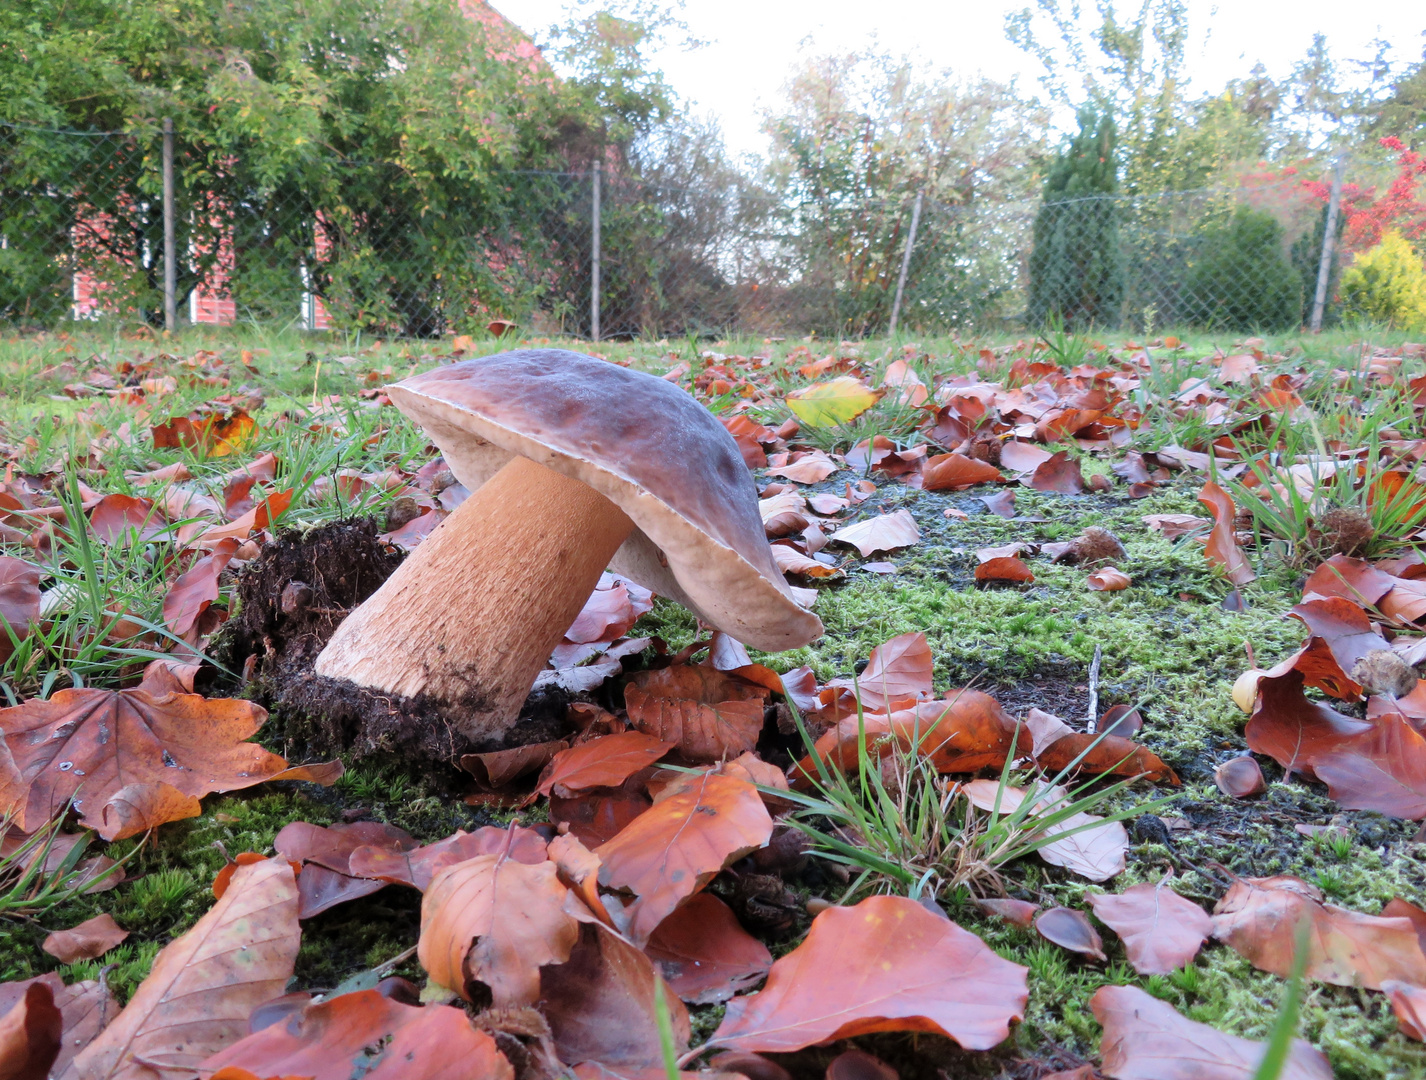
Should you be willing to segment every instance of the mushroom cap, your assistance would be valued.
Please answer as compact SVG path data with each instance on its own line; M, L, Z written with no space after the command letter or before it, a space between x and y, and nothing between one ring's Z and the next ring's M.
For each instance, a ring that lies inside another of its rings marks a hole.
M388 388L390 399L432 437L456 478L473 492L516 456L522 456L585 483L619 507L636 526L612 560L613 569L645 587L680 602L707 623L756 648L774 652L807 644L822 634L821 620L798 604L772 556L758 508L756 487L735 441L719 421L683 389L663 379L571 351L533 348L462 361L409 378Z

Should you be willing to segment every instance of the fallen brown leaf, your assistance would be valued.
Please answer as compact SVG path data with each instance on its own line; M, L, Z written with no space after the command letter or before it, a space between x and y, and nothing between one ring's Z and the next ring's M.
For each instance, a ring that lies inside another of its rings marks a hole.
M239 868L224 896L188 931L165 947L125 1008L72 1063L66 1080L104 1080L196 1071L207 1057L247 1035L247 1019L256 1006L282 993L292 974L301 936L297 916L297 890L292 868L285 859L275 858Z
M629 823L617 836L595 849L602 863L599 882L609 889L628 889L639 897L629 908L628 937L642 946L659 924L729 863L766 844L772 833L772 821L755 786L729 776L707 773L689 778L689 787L663 799Z
M559 880L556 864L548 861L533 865L517 862L501 854L481 856L443 869L434 876L423 897L418 957L433 981L472 1001L469 983L476 980L488 987L496 1008L531 1005L540 1000L540 966L567 961L579 935L577 918L566 910L570 890Z
M920 533L915 521L908 510L902 509L889 514L880 515L837 530L832 539L838 542L856 547L864 558L877 552L890 551L916 544L920 539Z
M10 1003L0 999L0 1076L7 1080L45 1080L60 1051L63 1028L63 1017L54 1000L54 991L48 983L31 979Z
M49 933L42 944L41 948L64 964L71 964L77 961L97 958L129 937L129 932L121 928L109 913L102 913L67 930Z
M220 595L218 580L242 542L236 538L228 538L217 542L211 553L200 558L182 575L176 580L163 601L162 614L165 623L173 633L181 636L187 633L198 619Z
M1135 986L1102 986L1090 1000L1091 1009L1104 1028L1101 1050L1104 1074L1118 1080L1254 1080L1268 1044L1225 1034L1206 1024L1190 1021L1170 1006ZM1331 1080L1333 1073L1325 1058L1305 1041L1294 1040L1284 1068L1278 1075L1279 1080Z
M581 926L579 942L565 963L545 967L541 973L541 999L561 1061L575 1065L594 1061L627 1077L630 1069L658 1066L658 1076L666 1077L661 1065L662 1050L655 1018L659 979L651 960L622 937L599 924ZM692 1029L686 1008L673 993L665 993L676 1053L687 1047Z
M1038 849L1036 853L1047 863L1064 867L1092 881L1106 881L1124 870L1128 845L1127 833L1119 822L1103 822L1100 817L1081 812L1043 830L1046 837L1058 837ZM974 805L985 811L998 809L1001 814L1012 813L1029 796L1026 789L1007 785L1002 790L998 780L978 779L963 785L961 790ZM1064 788L1049 788L1040 792L1036 803L1053 803L1064 796ZM1078 829L1071 835L1060 835Z
M725 1001L739 991L761 980L773 962L772 955L764 945L742 928L730 908L715 896L705 892L697 894L663 921L651 936L644 951L660 970L670 989L685 1001L694 1004L712 1004Z
M1095 960L1106 961L1101 939L1084 913L1067 907L1058 906L1041 912L1034 920L1035 929L1044 939L1069 951L1076 952Z
M162 786L191 800L215 791L238 790L291 773L284 759L245 739L262 727L267 712L245 699L211 699L171 691L170 684L147 680L134 690L68 689L0 711L0 731L15 768L0 775L0 813L12 813L20 829L33 828L71 801L85 822L107 840L136 834L164 822L144 810L173 810L189 804L170 798L143 799L131 789L144 785ZM115 811L106 822L105 810L113 801Z
M1166 974L1189 963L1213 931L1213 921L1202 908L1178 895L1164 882L1136 884L1118 895L1099 894L1087 896L1096 917L1119 935L1125 946L1130 964L1141 975Z
M1320 891L1301 879L1285 875L1258 879L1237 879L1214 909L1213 934L1260 969L1288 978L1293 968L1295 927L1305 916L1310 924L1306 977L1330 984L1380 989L1383 981L1397 981L1426 986L1426 958L1415 926L1410 918L1366 915L1323 903Z
M204 1061L202 1070L243 1070L254 1077L300 1076L318 1080L454 1080L467 1077L483 1080L514 1080L514 1070L497 1048L491 1034L475 1029L462 1010L442 1005L419 1007L399 1003L373 990L362 990L308 1005L282 1022L270 1024Z
M617 786L642 769L647 768L673 748L674 744L636 730L598 738L557 753L543 772L537 789L541 794L550 795L557 787L568 792Z
M1207 480L1197 498L1212 512L1214 524L1207 538L1205 554L1209 560L1222 568L1228 578L1233 584L1241 586L1253 581L1256 576L1244 552L1236 539L1234 528L1236 510L1231 496L1213 481Z
M989 1049L1008 1037L1010 1022L1021 1019L1027 999L1026 968L997 957L977 936L904 897L874 896L853 907L831 907L817 916L802 944L774 963L763 991L730 1001L723 1021L707 1046L757 1052L792 1052L813 1044L882 1031L918 1031L947 1035L966 1049Z
M681 756L693 762L721 761L752 750L762 730L767 689L707 665L674 664L667 667L635 673L625 684L625 703L630 724L638 730L674 746Z

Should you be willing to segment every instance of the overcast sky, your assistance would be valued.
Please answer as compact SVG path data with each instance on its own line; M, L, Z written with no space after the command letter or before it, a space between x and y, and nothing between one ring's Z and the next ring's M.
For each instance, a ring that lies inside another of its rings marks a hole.
M709 44L693 52L669 51L656 58L676 89L698 112L717 115L733 152L760 152L766 144L759 128L762 109L775 104L788 72L801 51L842 52L877 43L884 49L968 76L978 73L1005 81L1016 76L1028 87L1037 89L1038 66L1004 38L1004 13L1026 6L1027 0L939 0L687 0L683 15L693 35ZM1426 40L1426 5L1419 0L1384 0L1344 8L1340 0L1229 0L1221 7L1203 0L1188 0L1193 35L1188 57L1196 91L1218 90L1227 79L1244 74L1260 60L1275 77L1284 74L1306 53L1314 32L1325 32L1337 60L1367 56L1374 38L1391 41L1399 59L1418 59ZM492 0L505 16L542 41L544 28L561 20L568 0Z

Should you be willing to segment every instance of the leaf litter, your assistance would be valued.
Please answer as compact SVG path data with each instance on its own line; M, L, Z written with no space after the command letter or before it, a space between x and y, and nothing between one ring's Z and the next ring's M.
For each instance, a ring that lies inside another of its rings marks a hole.
M782 879L756 871L796 793L822 766L886 771L903 754L927 761L947 797L994 813L1061 796L1035 776L1080 784L1102 775L1173 786L1177 775L1126 727L1101 738L1051 717L1034 731L973 687L937 694L927 638L905 633L874 650L859 678L780 677L744 655L736 668L669 657L653 639L626 638L654 601L633 582L606 573L540 677L547 697L505 746L458 746L424 702L378 702L314 684L310 663L335 627L457 503L463 489L426 470L339 470L327 488L346 497L394 496L386 520L271 540L271 529L302 496L267 454L205 493L188 470L154 464L133 474L147 496L81 491L88 531L113 550L183 531L188 549L166 564L162 616L175 658L115 688L59 690L6 709L7 750L0 790L20 827L36 828L67 806L105 837L133 836L201 811L203 796L272 780L336 780L338 767L298 767L247 740L263 723L255 704L192 692L206 652L252 676L262 699L297 720L286 741L358 754L407 749L469 770L482 797L524 807L547 796L559 836L549 827L462 831L427 844L376 821L283 829L276 858L241 854L220 872L215 907L164 952L118 1019L94 1025L63 1075L121 1075L139 1061L257 1076L312 1070L375 1045L363 1075L440 1075L437 1048L459 1046L490 1075L514 1077L536 1045L587 1075L634 1075L664 1061L656 1015L669 1017L675 1053L788 1053L825 1040L893 1030L939 1033L977 1051L998 1045L1026 1013L1026 974L934 909L895 895L820 908L803 941L776 961L751 927L759 904L775 904ZM1073 499L1107 480L1081 466L1128 443L1149 371L1132 350L1071 370L1036 356L985 350L976 376L926 381L899 359L874 379L853 355L803 363L803 377L823 381L791 395L729 361L687 377L701 396L741 386L745 404L779 401L811 432L861 422L882 400L919 412L915 439L867 436L844 452L797 441L799 425L723 416L745 462L790 490L764 492L764 522L780 566L805 580L837 584L857 557L825 553L828 536L867 556L920 545L925 529L907 509L859 509L888 483L935 493L1010 482ZM1415 676L1423 603L1420 563L1340 552L1316 568L1297 611L1308 643L1255 681L1247 747L1308 782L1322 782L1337 805L1416 820L1426 814ZM1423 982L1418 909L1399 899L1377 916L1334 906L1303 880L1234 879L1211 914L1161 881L1085 897L1142 975L1163 975L1189 963L1211 934L1264 970L1286 976L1293 950L1281 927L1301 915L1313 926L1308 978L1384 991L1409 1035ZM259 996L280 994L305 920L392 883L424 891L420 958L434 986L531 1016L483 1020L448 1004L408 1005L369 989L299 1004L292 1022L245 1033ZM1211 523L1192 515L1148 515L1154 527L1202 534L1204 562L1241 587L1262 572L1263 556L1241 525L1254 474L1229 437L1129 454L1111 470L1138 499L1182 473L1201 472ZM1104 987L1094 999L1106 1076L1152 1076L1167 1047L1208 1047L1225 1075L1250 1075L1258 1046L1217 1033L1128 988ZM1080 813L1045 829L1037 857L1100 883L1122 874L1130 842L1120 822ZM241 457L261 434L256 411L222 402L152 425L155 448L182 447L199 461ZM35 555L70 539L64 507L43 488L7 478L6 527ZM193 935L221 944L234 934L233 905L267 905L237 922L266 926L262 977L237 990ZM43 628L42 570L7 555L0 597L14 650ZM1183 416L1206 403L1252 412L1296 401L1304 381L1291 374L1241 401L1207 385L1157 405ZM1095 960L1106 953L1085 912L1060 905L1039 911L1036 926ZM125 766L35 753L35 731L83 741L87 715L121 740L90 739ZM172 978L219 1003L183 1045L171 1033L183 1021L156 987ZM1033 587L1032 547L982 556L976 578ZM722 1025L700 1048L679 999L729 1003ZM1117 593L1142 587L1115 564L1086 561L1082 589ZM46 985L21 997L49 1026L61 996L94 998L85 985ZM92 919L61 946L89 954L122 930ZM1025 925L1041 905L1010 897L978 897L977 905ZM291 415L315 433L345 430L331 400ZM1363 481L1375 500L1414 488L1389 467ZM152 735L146 772L130 778L126 731ZM1270 357L1224 368L1224 384L1255 387ZM1321 1059L1298 1043L1284 1075L1323 1076ZM885 1065L854 1051L836 1074L885 1076ZM1228 778L1219 781L1238 798L1263 791L1263 775ZM817 752L790 739L791 701ZM185 728L230 732L195 751ZM0 998L0 1023L19 1024L15 994ZM879 481L839 479L847 467Z

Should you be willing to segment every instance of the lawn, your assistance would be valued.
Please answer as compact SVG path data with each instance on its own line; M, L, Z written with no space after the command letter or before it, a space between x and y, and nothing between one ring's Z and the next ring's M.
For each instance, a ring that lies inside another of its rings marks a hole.
M91 331L0 338L0 439L8 469L2 507L4 554L40 567L45 615L10 650L1 677L11 705L74 687L133 688L150 660L207 649L192 686L207 698L251 698L273 713L254 738L294 764L340 754L347 770L329 786L287 779L202 798L201 813L89 850L125 861L123 884L0 921L0 982L56 971L67 983L101 976L122 1003L136 991L160 951L213 906L213 878L240 852L268 853L284 825L372 821L399 827L424 844L491 824L548 822L550 805L474 796L472 777L396 741L344 745L282 677L244 666L237 627L250 634L261 559L332 540L331 526L372 518L381 533L414 519L409 480L436 454L421 431L381 398L381 386L443 364L524 346L564 346L679 382L716 414L776 429L792 416L785 392L848 374L886 393L854 418L764 443L769 452L825 451L836 470L820 481L787 485L796 496L846 496L850 485L874 485L866 499L829 515L825 530L906 510L917 526L916 542L865 554L836 542L822 549L824 575L790 579L815 593L825 635L806 647L750 659L781 674L808 667L817 686L859 675L878 645L904 635L925 635L935 693L969 687L994 697L1012 719L1050 712L1079 731L1113 705L1135 706L1144 720L1136 740L1176 772L1182 786L1136 780L1095 807L1127 816L1127 868L1101 883L1029 856L1002 870L1009 897L1088 912L1090 896L1161 882L1210 913L1236 879L1293 875L1315 886L1329 904L1375 917L1390 900L1426 901L1426 868L1413 815L1344 808L1324 786L1259 751L1265 791L1233 799L1215 783L1215 768L1246 753L1245 713L1233 703L1233 683L1250 665L1269 670L1307 642L1305 623L1289 615L1314 570L1334 553L1400 560L1411 552L1426 509L1411 498L1423 418L1411 380L1426 376L1426 351L1383 329L1244 340L1192 334L1147 343L1059 335L1050 340L915 338L854 343L782 340L619 342L351 340L237 329L162 335ZM1269 1038L1290 983L1214 940L1171 974L1139 975L1118 936L1100 926L1107 960L1095 961L979 908L965 888L934 896L955 922L1028 971L1029 1003L1009 1039L992 1051L967 1052L942 1035L890 1031L853 1040L911 1077L978 1075L1034 1078L1100 1060L1101 1027L1087 1003L1102 985L1138 986L1191 1019L1252 1040ZM906 483L931 455L956 448L910 385L1033 387L1097 369L1119 376L1114 405L1073 428L1037 432L1030 410L995 435L1004 480L1018 476L999 454L1011 441L1067 456L1086 482L1073 494L1023 482L929 491ZM423 985L427 974L411 951L421 930L421 895L392 886L306 919L291 989L325 993L373 969ZM1426 1076L1426 1047L1401 1033L1387 994L1317 978L1305 982L1298 1030L1342 1077ZM875 876L862 884L816 854L773 871L784 916L757 924L741 864L709 885L779 957L802 941L820 904L909 889ZM237 534L213 605L177 634L169 594L205 528L267 504L276 520ZM1200 453L1217 449L1212 477L1237 500L1239 543L1253 579L1234 586L1194 532L1170 538L1144 520L1157 515L1212 516L1199 496L1210 476ZM658 665L701 638L692 614L661 597L628 633L663 641L625 659L624 671ZM107 911L130 936L98 959L63 964L39 948L48 935ZM1123 544L1111 561L1131 583L1113 592L1089 587L1094 566L1052 559L1053 550L1098 526ZM979 551L1017 544L1033 581L978 579ZM819 1075L845 1041L774 1056L798 1078ZM901 473L845 456L869 438L910 462ZM1384 615L1364 604L1401 646L1417 638L1419 611ZM1365 516L1370 535L1345 541L1324 524L1329 508ZM723 1004L690 1007L695 1044L719 1027ZM1318 687L1306 693L1354 719L1368 715L1362 693L1329 700ZM572 699L619 711L620 678ZM762 743L797 757L799 736L771 725ZM96 506L115 493L158 504L107 503L123 527L106 527ZM273 468L234 496L245 468L271 454ZM86 529L32 513L36 505L64 506ZM1013 489L1013 517L999 515L985 499ZM204 434L159 436L183 416ZM1372 485L1390 470L1403 478L1387 497ZM182 464L187 479L154 480L155 471ZM1223 357L1255 357L1238 379ZM758 488L787 482L756 468ZM1134 809L1168 795L1150 814Z

